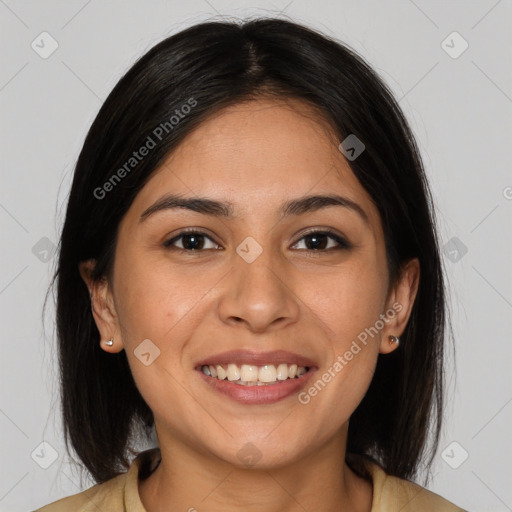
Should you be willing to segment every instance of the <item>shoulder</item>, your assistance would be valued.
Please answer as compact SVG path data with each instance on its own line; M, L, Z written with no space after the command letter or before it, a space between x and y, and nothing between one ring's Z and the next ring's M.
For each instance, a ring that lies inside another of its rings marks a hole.
M376 464L368 463L367 467L373 481L374 494L371 512L385 512L399 510L402 512L421 512L425 511L448 512L467 512L438 495L412 482L392 476L386 474L384 470Z
M66 497L42 507L34 512L85 512L101 510L114 510L113 506L118 510L124 510L123 505L123 493L125 485L127 472L105 482L94 486L84 491L74 495Z
M140 512L145 512L138 494L138 477L144 478L152 469L158 461L160 453L158 449L150 449L138 454L131 464L129 470L103 483L94 486L82 492L59 500L39 508L35 512L97 512L98 510Z

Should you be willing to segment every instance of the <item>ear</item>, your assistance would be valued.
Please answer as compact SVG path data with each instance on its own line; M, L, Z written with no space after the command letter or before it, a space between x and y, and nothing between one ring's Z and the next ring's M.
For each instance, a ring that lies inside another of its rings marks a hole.
M112 353L120 352L123 348L119 333L120 331L111 290L107 278L97 280L93 279L93 272L95 264L95 260L89 260L79 264L79 270L82 278L86 284L90 295L92 312L95 322L100 334L101 344L101 348L106 351ZM113 338L115 343L110 347L104 343L104 342Z
M415 258L408 261L402 268L399 276L396 282L389 291L386 301L385 324L382 333L379 352L385 354L392 352L398 347L398 343L396 343L390 339L391 336L400 337L405 329L411 313L417 293L419 285L420 273L419 259Z

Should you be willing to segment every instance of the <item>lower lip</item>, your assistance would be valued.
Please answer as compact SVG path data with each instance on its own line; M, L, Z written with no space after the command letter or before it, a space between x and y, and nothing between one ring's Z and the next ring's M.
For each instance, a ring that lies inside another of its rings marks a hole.
M261 404L269 404L277 402L298 392L305 387L311 376L317 369L311 368L307 372L300 377L281 381L275 384L260 386L245 386L226 380L221 380L206 375L200 369L196 370L204 381L215 390L243 404L250 404L254 405Z

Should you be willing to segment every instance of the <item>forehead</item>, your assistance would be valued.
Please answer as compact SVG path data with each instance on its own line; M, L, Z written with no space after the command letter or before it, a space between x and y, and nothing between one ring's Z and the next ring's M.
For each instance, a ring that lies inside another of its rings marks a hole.
M258 99L228 107L207 119L191 132L154 173L136 199L133 206L139 210L166 192L171 192L189 196L198 195L232 203L240 215L257 207L261 211L285 200L312 193L339 193L353 200L365 204L369 217L376 214L372 201L353 173L345 158L338 148L339 142L329 124L307 103L293 99Z
M328 125L306 104L297 100L279 100L261 99L228 107L206 121L190 134L169 158L167 162L168 166L177 168L188 167L199 180L209 179L211 168L215 169L217 177L240 181L250 184L264 181L307 180L318 177L334 164L335 156L339 163L343 163L343 157L334 150L335 135L330 133Z

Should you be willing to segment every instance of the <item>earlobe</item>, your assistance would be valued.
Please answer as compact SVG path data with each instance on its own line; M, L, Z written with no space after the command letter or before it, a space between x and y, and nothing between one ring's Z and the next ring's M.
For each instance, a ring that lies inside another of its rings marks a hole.
M93 276L95 262L93 259L80 263L79 268L80 273L89 291L92 314L100 335L100 344L103 349L111 353L120 352L124 347L120 341L118 321L109 284L107 279L95 280Z
M380 353L389 353L399 348L400 338L409 320L419 287L420 271L419 259L415 258L408 261L402 268L400 275L395 284L390 291L387 302L389 312L392 308L395 314L389 320L383 330L380 347Z

